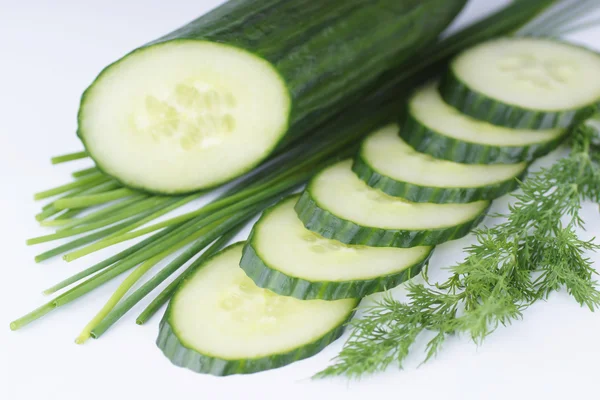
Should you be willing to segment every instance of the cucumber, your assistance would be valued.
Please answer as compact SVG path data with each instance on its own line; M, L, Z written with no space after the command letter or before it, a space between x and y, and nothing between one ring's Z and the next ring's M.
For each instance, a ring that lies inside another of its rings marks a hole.
M352 160L345 160L326 168L312 178L295 207L297 213L306 228L326 238L337 240L346 244L354 244L378 247L401 247L428 246L463 237L483 219L490 202L485 200L462 204L449 204L415 203L387 195L380 190L371 188L352 172Z
M462 8L466 0L334 0L325 2L309 0L232 0L179 29L132 52L104 69L83 95L78 116L78 135L99 168L128 187L161 194L180 194L216 186L246 173L278 149L299 138L377 88L381 76L396 69L420 49L432 42Z
M558 128L542 130L516 129L496 126L462 114L445 103L438 91L435 83L431 83L416 91L408 101L407 111L402 120L400 136L417 151L428 154L436 158L462 163L477 164L507 164L531 161L552 151L565 139L567 130Z
M391 124L377 131L364 140L352 168L356 175L371 187L381 190L391 196L400 197L413 202L440 203L465 203L481 200L492 200L518 187L518 178L522 178L526 172L528 163L483 165L468 165L437 159L425 154L417 152L398 136L400 128L397 124Z
M564 42L543 38L513 37L494 40L476 46L455 57L441 85L441 92L445 101L465 114L501 126L524 129L545 129L559 127L565 128L590 116L600 103L600 80L595 78L600 67L600 55L590 50Z
M429 259L433 248L426 246L413 247L409 249L373 247L346 245L337 241L324 238L306 229L296 215L294 208L299 196L294 194L267 210L255 225L244 249L240 265L257 286L270 290L278 294L303 299L313 299L334 300L346 298L360 298L370 294L392 288L418 274Z
M244 243L237 243L214 255L182 282L173 297L161 323L157 344L169 360L176 365L201 373L216 375L247 374L279 367L313 355L338 338L342 333L346 323L351 317L359 300L353 299L331 301L313 300L307 301L281 296L257 287L238 266Z

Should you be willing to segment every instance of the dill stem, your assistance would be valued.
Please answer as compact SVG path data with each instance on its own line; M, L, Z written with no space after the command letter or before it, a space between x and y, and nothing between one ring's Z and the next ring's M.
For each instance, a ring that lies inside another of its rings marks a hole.
M58 164L75 160L86 158L90 155L85 151L78 151L80 152L76 152L57 156L52 157L51 159L51 163L54 164Z

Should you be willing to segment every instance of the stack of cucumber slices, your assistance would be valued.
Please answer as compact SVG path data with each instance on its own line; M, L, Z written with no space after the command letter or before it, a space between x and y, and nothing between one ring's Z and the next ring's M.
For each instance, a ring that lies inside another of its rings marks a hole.
M600 82L586 79L600 69L600 56L588 50L561 42L530 38L502 38L476 46L454 58L442 80L420 88L410 97L400 124L390 124L368 135L354 160L343 160L324 169L313 178L302 194L287 197L266 211L254 227L247 242L234 244L211 258L186 279L175 294L162 322L158 345L172 362L198 372L220 375L255 372L278 367L315 354L338 337L362 297L394 287L418 274L428 261L435 245L463 237L482 220L492 200L514 189L531 161L557 148L574 124L588 115L600 102Z

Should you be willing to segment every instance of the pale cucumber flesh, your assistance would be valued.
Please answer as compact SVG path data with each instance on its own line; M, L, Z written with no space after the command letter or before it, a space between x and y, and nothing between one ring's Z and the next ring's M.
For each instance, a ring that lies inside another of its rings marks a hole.
M79 116L79 134L90 154L101 169L128 186L160 193L184 193L215 186L238 176L252 168L272 151L286 131L290 105L287 88L275 69L268 63L255 55L227 45L195 40L177 40L139 49L104 70L84 95Z

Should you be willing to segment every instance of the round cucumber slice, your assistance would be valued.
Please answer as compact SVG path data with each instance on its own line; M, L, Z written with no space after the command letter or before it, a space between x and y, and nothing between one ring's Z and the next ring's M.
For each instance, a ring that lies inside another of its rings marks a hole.
M258 288L239 266L244 243L237 243L223 250L205 262L179 286L162 320L157 344L174 364L197 372L218 375L245 374L276 368L313 355L317 353L340 336L359 300L353 299L332 301L312 300L305 301L279 295L267 290Z
M234 178L253 168L273 150L286 131L291 102L287 87L277 71L266 61L248 52L228 45L196 40L176 40L141 48L105 69L83 95L79 116L78 133L88 152L102 170L128 186L153 192L171 194L189 192L214 186Z
M449 71L441 86L442 95L446 102L466 114L493 124L512 128L541 129L570 126L576 121L587 117L600 103L600 55L590 50L564 42L543 38L513 37L493 40L476 46L458 55L451 63Z
M408 144L418 151L437 158L461 163L478 164L507 164L531 161L548 153L558 147L566 136L567 130L558 128L542 130L514 129L493 125L462 114L454 108L445 103L437 89L436 83L431 83L416 91L409 100L400 135Z
M526 173L527 163L510 164L476 165L463 164L437 159L429 155L417 152L398 136L400 129L398 125L392 124L377 131L364 140L353 165L353 171L371 187L381 190L391 196L400 197L413 202L440 203L465 203L481 200L492 200L514 189L518 184L518 179Z
M392 288L417 275L429 259L433 247L422 246L405 249L347 245L337 241L324 238L306 229L296 215L294 208L299 196L295 194L267 210L255 225L245 247L240 266L256 285L282 295L305 299L337 300L345 298L361 298L370 294Z
M390 196L379 190L370 187L351 171L352 160L345 160L323 170L312 179L296 205L296 212L306 228L326 238L337 240L346 244L354 244L378 247L399 247L404 248L424 245L428 246L463 237L483 219L490 202L485 200L462 204L413 203L400 198Z

